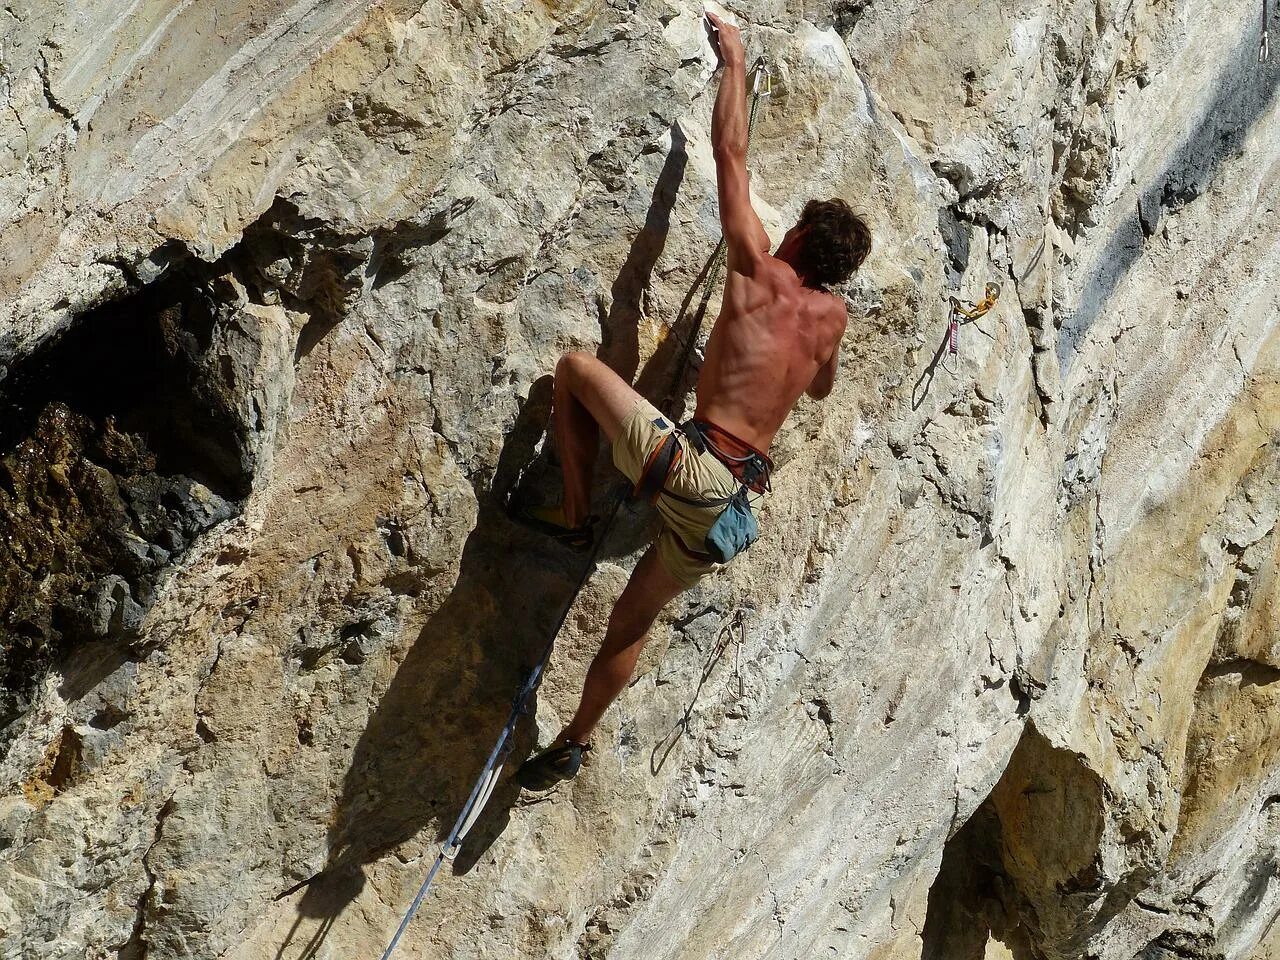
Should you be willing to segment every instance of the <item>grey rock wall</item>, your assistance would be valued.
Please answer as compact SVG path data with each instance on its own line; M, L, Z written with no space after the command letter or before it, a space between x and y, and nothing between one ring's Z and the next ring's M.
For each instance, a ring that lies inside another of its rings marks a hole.
M740 5L749 55L767 54L777 77L752 141L753 196L775 240L810 196L844 195L873 222L875 253L847 294L852 317L835 394L799 405L775 446L778 470L759 545L665 612L582 777L545 799L503 785L404 941L404 956L632 958L1267 958L1277 949L1280 765L1277 554L1280 339L1277 335L1277 65L1256 62L1261 6L1253 0L980 0ZM377 958L473 784L521 678L578 579L580 561L507 522L500 500L519 479L554 496L547 376L565 349L593 349L656 400L669 392L697 314L697 281L718 236L709 130L714 61L695 6L677 3L138 2L128 6L12 4L4 13L0 180L3 401L37 423L64 408L88 441L53 446L14 419L0 454L0 531L14 531L0 576L6 721L0 778L0 957ZM515 759L553 735L570 712L614 598L653 527L646 510L627 504L561 633ZM1003 285L999 305L944 356L948 296L976 299L990 280ZM112 458L97 438L116 436L135 456Z

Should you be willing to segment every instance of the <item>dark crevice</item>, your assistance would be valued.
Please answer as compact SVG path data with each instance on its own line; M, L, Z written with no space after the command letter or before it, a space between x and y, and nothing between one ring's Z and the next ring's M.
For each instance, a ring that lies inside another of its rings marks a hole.
M42 49L39 53L39 63L36 69L42 84L42 92L47 105L56 113L71 122L73 129L79 129L74 113L58 100L53 93L49 76L50 71L48 61Z
M872 0L837 0L833 8L831 24L841 36L847 38L857 27L871 5ZM825 28L828 24L819 22L818 26Z
M162 573L201 533L235 513L252 480L246 434L234 410L203 365L220 311L210 279L212 268L188 263L148 288L87 312L25 356L12 360L0 385L0 650L0 730L23 712L43 670L79 645L98 640L123 651L136 640ZM128 655L93 656L84 661L111 670Z
M198 383L197 361L209 345L217 304L204 279L185 271L143 291L86 313L69 328L14 364L0 386L0 450L11 451L30 435L52 406L60 404L90 422L106 443L118 446L117 457L154 457L156 473L184 474L232 497L247 494L248 481L236 439L227 429L229 412ZM135 450L122 449L132 439Z
M1238 676L1240 687L1252 685L1262 686L1280 681L1280 668L1255 660L1243 657L1235 657L1213 664L1204 671L1201 680L1202 685L1213 680L1230 676Z
M947 265L948 284L952 287L959 287L970 260L970 241L968 223L962 216L957 205L940 207L938 216L939 230L948 252Z
M945 846L939 874L930 891L922 940L921 960L983 960L987 955L987 944L994 939L1003 944L1017 960L1038 960L1028 940L1028 933L1019 920L1013 882L1006 872L1001 859L1001 823L993 805L988 798Z
M149 945L146 935L147 922L157 881L157 877L152 868L149 859L156 846L160 843L165 820L174 810L174 795L171 794L158 812L152 841L142 855L140 861L147 883L137 902L134 924L129 938L118 954L119 960L146 960L149 953Z

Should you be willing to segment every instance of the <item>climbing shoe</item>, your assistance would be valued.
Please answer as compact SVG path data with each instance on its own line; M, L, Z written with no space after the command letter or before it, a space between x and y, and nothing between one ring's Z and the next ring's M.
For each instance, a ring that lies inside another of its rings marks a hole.
M594 528L598 518L593 515L589 517L585 523L577 527L570 527L567 523L560 505L548 507L513 506L510 511L510 516L519 523L556 540L577 551L588 551L594 543L595 532Z
M545 791L562 781L572 779L578 773L585 755L590 749L590 745L568 742L548 749L526 761L516 772L515 779L525 789L537 791Z

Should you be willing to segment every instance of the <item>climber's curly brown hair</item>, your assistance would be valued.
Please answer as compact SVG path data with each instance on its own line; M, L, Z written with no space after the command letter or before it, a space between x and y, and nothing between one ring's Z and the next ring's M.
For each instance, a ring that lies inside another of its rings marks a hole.
M807 202L796 225L797 228L807 228L800 245L800 252L795 265L808 285L826 287L842 284L857 270L871 250L871 235L868 226L842 199L833 198L825 201L811 200Z

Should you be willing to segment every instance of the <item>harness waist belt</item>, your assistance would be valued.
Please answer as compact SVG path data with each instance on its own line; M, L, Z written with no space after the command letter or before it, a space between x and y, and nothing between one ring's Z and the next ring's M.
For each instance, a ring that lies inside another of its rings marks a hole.
M678 430L685 435L699 453L708 452L728 469L733 477L746 489L761 495L770 490L770 473L774 465L769 457L722 428L708 421L692 419L681 425ZM666 489L666 480L683 459L675 431L671 431L655 448L646 460L632 494L638 499L653 501L660 495L666 495L694 506L712 507L727 504L733 497L698 499L688 498Z
M708 451L728 469L737 480L755 493L762 494L770 490L770 477L774 464L766 454L710 421L694 418L682 425L681 429L699 449Z

